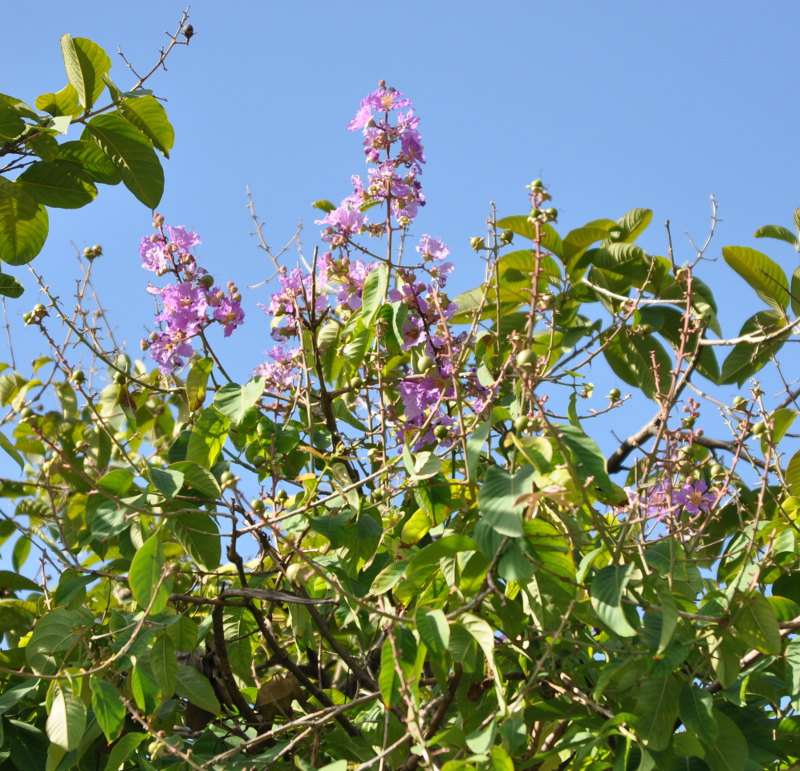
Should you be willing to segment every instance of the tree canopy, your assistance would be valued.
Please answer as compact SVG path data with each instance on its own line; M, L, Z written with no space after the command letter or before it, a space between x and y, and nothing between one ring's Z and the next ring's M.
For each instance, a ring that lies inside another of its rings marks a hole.
M464 238L486 267L476 287L451 298L446 282L460 262L440 237L414 233L426 160L420 123L410 98L383 82L362 100L348 128L362 140L368 171L341 203L317 200L319 244L293 262L259 241L277 273L261 317L248 313L239 287L204 268L198 234L159 213L137 248L158 306L140 354L117 349L89 286L100 247L87 248L75 308L68 307L36 273L43 300L24 315L49 348L27 371L0 364L1 447L20 473L0 480L0 540L12 544L11 570L0 570L0 769L403 769L789 769L800 761L800 569L796 520L800 505L800 451L792 430L800 392L783 356L800 316L800 267L789 277L778 260L751 246L723 246L720 253L757 309L737 331L722 329L708 256L717 249L712 236L687 260L678 261L667 230L664 257L637 244L653 215L644 207L563 232L546 185L536 178L516 215L491 213L486 237ZM44 247L48 207L76 208L92 202L99 184L124 184L148 209L158 207L173 133L165 111L142 77L125 93L109 77L110 59L93 41L64 35L62 46L69 84L29 105L0 95L0 261L25 265ZM245 383L229 378L224 340L244 324L262 326L273 345ZM779 254L799 246L800 208L791 228L768 224L754 233ZM629 438L611 443L600 421L642 411L651 416ZM185 16L152 71L192 33ZM19 298L21 283L3 273L0 294ZM74 362L75 343L93 359L84 371ZM609 389L601 408L594 407L595 380ZM223 342L212 347L206 331L220 326ZM64 138L75 123L81 138Z

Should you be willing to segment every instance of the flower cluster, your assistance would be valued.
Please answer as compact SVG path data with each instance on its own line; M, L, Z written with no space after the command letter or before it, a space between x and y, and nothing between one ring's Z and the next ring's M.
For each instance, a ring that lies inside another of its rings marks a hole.
M425 198L418 178L425 162L423 146L418 128L419 120L411 107L412 101L381 81L379 88L363 99L355 117L347 127L352 131L362 130L367 161L375 166L369 169L366 184L358 174L352 177L353 192L316 224L326 225L321 238L335 248L345 245L352 236L361 234L366 230L375 235L383 234L386 224L368 224L362 208L378 203L386 203L398 226L405 227L416 217L420 206L425 205Z
M664 521L676 514L683 512L692 516L709 513L717 498L716 494L708 490L706 482L701 479L693 481L689 480L679 487L674 487L671 479L661 481L647 491L645 495L639 496L634 493L628 493L632 503L636 503L644 509L646 517Z
M163 374L170 374L183 365L194 351L190 341L211 324L215 322L223 325L226 338L244 321L244 313L241 307L241 296L236 286L229 281L225 290L214 284L213 278L200 266L191 250L201 242L196 233L183 227L165 226L161 215L156 215L154 225L157 232L141 240L140 253L143 268L160 276L171 274L177 282L160 288L152 286L147 291L160 299L161 311L155 319L161 324L161 332L152 332L148 339L142 341L142 349L148 350Z

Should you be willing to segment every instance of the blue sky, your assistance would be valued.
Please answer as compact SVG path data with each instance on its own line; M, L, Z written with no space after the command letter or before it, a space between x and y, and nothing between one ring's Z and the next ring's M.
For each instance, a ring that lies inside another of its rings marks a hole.
M666 253L663 221L671 220L678 262L694 258L683 231L702 241L708 230L710 194L717 196L723 221L700 275L715 287L729 334L736 334L740 320L761 307L754 293L721 262L721 245L756 245L793 271L798 256L784 243L752 241L753 230L769 222L789 225L798 197L796 76L800 55L796 40L798 5L787 1L754 5L740 0L661 3L633 2L453 2L225 3L200 0L190 10L196 34L189 46L178 50L150 85L165 103L176 132L175 151L165 164L167 187L159 210L169 222L197 228L203 240L201 260L220 282L233 278L241 287L261 281L271 272L252 235L245 190L250 185L271 246L284 244L302 221L308 253L316 242L314 200L348 195L350 174L365 172L359 137L344 130L362 98L382 78L414 99L429 160L422 179L428 202L413 231L441 236L452 248L457 291L478 284L483 268L469 248L469 237L483 234L491 200L501 216L526 212L525 184L541 176L552 191L563 231L600 217L616 218L637 205L654 209L654 221L643 243L652 253ZM93 39L113 56L112 76L123 87L131 82L116 48L120 46L138 69L147 69L185 6L161 0L119 3L85 0L75 4L44 2L34 12L17 2L3 9L6 37L0 50L1 90L33 103L36 96L66 84L58 38L64 32ZM66 298L78 273L73 248L100 243L106 252L95 268L97 285L121 338L128 340L133 352L152 321L152 301L145 291L150 275L139 269L138 241L150 231L151 214L122 188L102 188L98 200L83 210L53 213L46 251L33 263ZM266 321L256 305L269 299L263 288L244 293L249 320L221 350L236 376L245 378L270 344ZM40 347L33 330L23 330L19 316L37 301L31 277L17 269L29 292L10 307L12 330L19 359Z

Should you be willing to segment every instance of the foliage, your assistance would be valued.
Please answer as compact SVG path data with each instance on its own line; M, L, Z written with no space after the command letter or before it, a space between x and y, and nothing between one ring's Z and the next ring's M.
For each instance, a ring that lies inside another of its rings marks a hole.
M772 401L752 377L767 366L786 383L778 355L798 324L797 271L790 283L777 261L747 246L724 247L721 254L764 304L733 338L723 333L712 288L699 278L707 246L685 265L636 244L652 216L645 208L561 233L541 179L530 184L530 212L491 220L488 235L471 239L487 270L481 285L450 300L446 294L449 248L429 234L412 241L411 226L424 198L420 182L425 155L411 101L383 84L363 101L350 129L362 132L369 173L340 205L318 200L324 246L295 269L279 263L276 289L266 308L275 344L248 383L232 383L203 331L217 321L229 333L244 320L237 287L221 290L199 263L196 234L156 220L140 251L144 267L173 283L152 290L160 302L159 330L142 343L158 368L106 347L83 304L72 314L53 296L26 316L53 349L27 375L7 368L0 379L0 403L8 410L0 445L21 468L22 480L2 479L0 494L15 510L0 522L0 537L13 545L13 570L0 573L2 769L319 768L743 769L788 768L800 760L800 592L796 520L800 505L800 457L789 431L798 411L794 386ZM606 456L601 415L636 416L644 403L653 417ZM63 323L93 353L90 373L77 369L50 329ZM613 386L600 409L591 408L590 372ZM798 243L788 229L768 225L755 234ZM724 394L750 380L750 388L727 405Z
M48 208L77 209L91 203L98 194L97 184L112 185L123 183L137 199L150 209L157 207L164 188L164 174L156 151L168 159L175 135L161 103L144 84L164 62L174 46L188 43L177 39L186 19L185 14L177 33L171 37L169 45L161 50L158 62L145 76L139 76L130 91L121 91L110 77L111 60L104 50L90 39L61 35L61 46L68 82L61 90L38 95L34 109L18 98L0 93L0 264L19 266L29 263L42 250L48 234ZM0 273L0 295L16 298L23 294L23 286L12 275ZM73 125L82 128L80 136L65 140ZM110 102L102 104L105 91Z

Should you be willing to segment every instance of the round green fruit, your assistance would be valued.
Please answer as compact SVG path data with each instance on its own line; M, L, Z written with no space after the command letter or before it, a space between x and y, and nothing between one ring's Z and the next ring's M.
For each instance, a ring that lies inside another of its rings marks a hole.
M531 366L535 359L535 353L530 349L525 349L516 354L516 363L519 368L527 368Z

